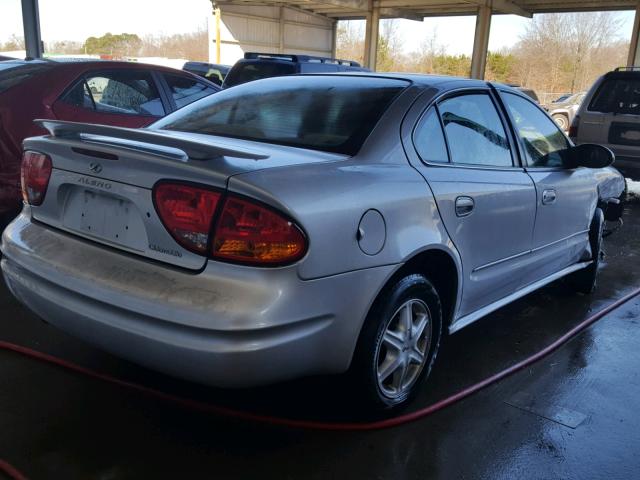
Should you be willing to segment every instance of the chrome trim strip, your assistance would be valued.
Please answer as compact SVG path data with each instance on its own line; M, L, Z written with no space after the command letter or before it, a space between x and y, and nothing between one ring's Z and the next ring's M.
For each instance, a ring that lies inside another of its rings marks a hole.
M563 238L544 245L535 248L530 251L534 253L544 249L552 246L556 244L572 238L576 236L582 235L589 232L589 228L575 233Z
M543 279L533 283L499 300L457 320L449 326L449 333L453 333L461 329L479 319L508 304L546 285L575 271L585 268L593 262L589 261L572 265Z
M528 250L498 260L479 266L472 270L472 273L486 269L517 258L530 254L533 250Z
M587 230L580 231L563 238L541 246L507 257L494 261L488 263L477 267L472 270L472 274L473 273L495 266L508 261L524 256L528 254L537 252L544 249L572 238L589 232L589 229L585 229Z

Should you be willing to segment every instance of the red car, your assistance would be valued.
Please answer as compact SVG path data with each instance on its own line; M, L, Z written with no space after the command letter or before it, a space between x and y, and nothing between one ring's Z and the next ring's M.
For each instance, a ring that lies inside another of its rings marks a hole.
M186 72L163 67L126 62L65 60L8 60L0 62L0 217L12 217L19 211L21 203L20 184L20 167L22 151L22 142L25 138L47 133L33 123L34 118L57 119L138 128L146 126L160 118L194 101L219 91L220 87L202 78Z

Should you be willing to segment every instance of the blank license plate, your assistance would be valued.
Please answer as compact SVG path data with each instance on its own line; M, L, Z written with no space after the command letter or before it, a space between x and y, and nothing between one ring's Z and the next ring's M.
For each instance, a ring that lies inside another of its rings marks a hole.
M81 192L82 198L78 206L80 216L79 221L80 230L92 235L117 243L126 243L132 219L132 214L133 210L131 203L127 200L97 193L93 191L85 190Z

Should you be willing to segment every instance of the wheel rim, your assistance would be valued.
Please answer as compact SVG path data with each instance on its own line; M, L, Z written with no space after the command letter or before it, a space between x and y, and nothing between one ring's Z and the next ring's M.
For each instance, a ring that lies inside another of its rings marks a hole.
M426 362L432 339L432 323L428 306L420 299L411 299L400 306L393 315L387 325L377 348L376 374L379 388L385 396L392 399L400 397L412 388L424 367Z
M566 130L568 121L562 116L555 116L554 119L558 125L562 130Z

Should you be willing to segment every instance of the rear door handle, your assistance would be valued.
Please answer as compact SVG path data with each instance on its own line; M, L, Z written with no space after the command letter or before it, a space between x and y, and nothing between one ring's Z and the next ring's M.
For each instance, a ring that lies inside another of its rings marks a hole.
M467 216L471 214L475 206L474 200L470 197L466 196L458 196L455 201L455 212L458 217L462 217Z
M542 203L543 205L547 205L555 203L557 197L556 195L556 191L552 189L548 189L543 191L542 196Z

